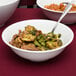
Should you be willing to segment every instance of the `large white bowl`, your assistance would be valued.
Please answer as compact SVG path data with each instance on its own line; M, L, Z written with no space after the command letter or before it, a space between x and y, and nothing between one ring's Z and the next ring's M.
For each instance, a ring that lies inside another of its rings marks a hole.
M60 17L62 13L61 11L50 10L46 8L44 8L45 5L54 4L52 3L59 4L63 2L70 2L71 0L37 0L37 2L36 2L39 7L41 8L44 13L48 18L53 20L58 21L58 20ZM71 24L76 23L76 11L71 11L73 12L70 12L65 16L61 22L67 24ZM76 4L76 0L73 0L73 2L71 3Z
M17 6L18 6L19 0L0 0L0 28L3 24L4 26L4 24L10 17L14 12Z
M71 29L65 25L60 23L59 24L56 30L55 31L56 34L61 33L62 37L61 35L61 39L63 43L63 45L62 46L56 49L44 51L37 51L25 50L17 48L9 44L9 40L10 42L11 40L13 36L13 35L18 33L18 30L21 30L19 29L24 30L24 27L28 25L31 25L35 27L40 30L41 30L45 33L51 32L52 28L55 26L56 22L55 21L47 20L35 19L37 20L28 20L15 23L9 26L4 30L2 34L2 38L5 44L7 44L15 53L24 58L32 61L44 61L52 58L60 54L64 49L66 47L72 42L74 35Z

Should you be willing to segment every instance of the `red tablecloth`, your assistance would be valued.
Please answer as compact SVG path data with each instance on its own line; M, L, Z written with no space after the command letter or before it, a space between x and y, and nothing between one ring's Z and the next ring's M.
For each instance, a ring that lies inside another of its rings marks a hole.
M35 8L33 9L28 9L22 8L20 9L21 8L17 9L13 15L8 21L5 25L4 27L0 28L0 76L76 76L76 24L71 25L69 26L73 31L75 35L73 42L58 56L53 59L49 60L45 62L38 63L29 61L21 58L18 56L13 52L12 51L9 47L4 44L1 38L1 34L4 28L11 24L16 22L18 21L30 19L47 19L47 18L40 9Z

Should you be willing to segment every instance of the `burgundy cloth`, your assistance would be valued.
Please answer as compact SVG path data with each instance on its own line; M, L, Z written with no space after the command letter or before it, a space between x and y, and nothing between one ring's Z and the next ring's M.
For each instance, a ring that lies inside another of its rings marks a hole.
M20 0L20 6L27 5L27 6L31 6L35 4L36 2L36 0Z
M6 45L4 43L1 38L1 34L4 29L9 25L16 22L23 20L34 19L47 19L47 18L43 13L41 10L42 9L37 8L31 9L33 8L26 9L28 8L24 9L26 8L18 8L10 19L6 22L5 27L4 25L1 29L0 27L0 76L76 76L76 24L70 25L69 26L73 31L75 35L73 42L59 55L56 57L45 62L38 63L36 62L32 62L19 57L20 56L18 56Z

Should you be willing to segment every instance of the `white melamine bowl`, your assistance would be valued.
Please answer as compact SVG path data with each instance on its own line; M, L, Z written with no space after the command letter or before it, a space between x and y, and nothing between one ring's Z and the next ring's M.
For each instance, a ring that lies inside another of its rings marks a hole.
M58 20L60 17L62 13L61 11L50 10L46 8L44 8L45 5L54 4L52 3L57 4L59 4L63 2L70 2L71 0L37 0L37 2L36 2L39 7L41 8L44 13L48 18L53 20L58 21ZM71 11L73 12L70 12L65 16L61 22L67 24L71 24L76 23L76 11ZM76 4L76 0L73 0L73 2L71 3Z
M4 30L2 34L2 38L5 44L6 44L17 54L23 58L33 61L44 61L52 58L60 54L64 49L66 47L72 42L74 35L71 29L65 25L61 23L59 23L59 24L55 31L56 34L61 33L62 37L61 35L61 39L63 43L64 44L60 47L52 50L42 51L36 51L26 50L20 49L11 45L10 43L9 45L9 41L11 41L11 40L13 36L13 35L18 33L18 30L24 30L25 26L30 25L35 26L35 28L39 29L37 30L42 30L43 33L46 33L51 32L52 28L55 26L56 22L54 21L48 20L36 19L34 20L27 20L18 22L13 24L9 26Z
M20 0L0 0L0 28L3 24L4 26L4 24L11 16L14 12L18 5L19 1Z

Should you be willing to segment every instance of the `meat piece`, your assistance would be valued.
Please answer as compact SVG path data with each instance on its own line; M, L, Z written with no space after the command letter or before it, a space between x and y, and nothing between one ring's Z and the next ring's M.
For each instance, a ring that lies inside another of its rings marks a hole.
M43 33L39 30L37 30L36 35L37 37L40 33L41 34Z
M20 48L23 49L35 51L38 51L39 49L39 48L35 46L35 45L31 43L32 44L25 45L25 44Z

